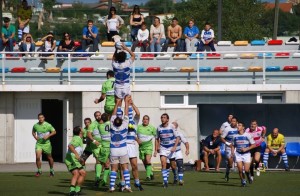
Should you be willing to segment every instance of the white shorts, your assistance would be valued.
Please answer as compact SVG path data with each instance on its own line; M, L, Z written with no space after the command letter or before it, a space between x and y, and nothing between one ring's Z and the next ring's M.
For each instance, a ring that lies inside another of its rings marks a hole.
M236 162L251 163L251 154L250 152L242 154L237 152L235 152L235 160Z
M183 159L183 155L181 150L179 150L175 152L175 160Z
M134 158L138 157L138 150L136 145L134 144L128 144L127 142L127 150L129 158Z
M171 152L171 149L160 149L160 156L164 156L168 158L169 159L175 159L175 157L176 153L174 152L175 153Z
M111 165L120 164L127 164L129 163L129 159L128 155L123 155L125 156L110 156L110 163Z
M130 87L131 86L126 86L121 88L115 87L114 91L115 95L116 96L121 99L122 99L126 98L124 97L131 94Z
M227 146L225 147L226 157L227 159L232 158L231 153L231 148Z

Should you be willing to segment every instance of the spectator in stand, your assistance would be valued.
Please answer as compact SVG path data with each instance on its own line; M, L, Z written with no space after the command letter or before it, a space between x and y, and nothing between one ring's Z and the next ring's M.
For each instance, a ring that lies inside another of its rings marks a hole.
M164 25L160 23L160 18L156 17L154 19L154 23L151 25L150 30L150 48L151 52L160 52L161 50L162 45L165 44L166 39Z
M149 31L146 27L146 23L144 21L141 26L141 29L138 30L137 39L133 44L131 48L131 51L134 52L136 47L138 46L142 46L144 52L148 52L149 46Z
M33 39L31 35L31 34L28 33L23 36L23 40L21 41L19 45L19 49L21 52L35 52L35 44ZM32 57L35 55L33 54L28 54L26 53L25 56L28 57ZM23 55L24 57L24 54Z
M52 32L48 32L46 36L41 39L44 43L42 47L41 48L42 52L53 52L56 46L56 39L55 41L54 36ZM55 54L51 53L46 53L48 54L41 54L41 56L46 57L52 56ZM41 59L45 62L43 63L47 63L47 60L45 59Z
M201 38L201 39L198 45L197 50L198 51L203 52L204 50L204 46L207 45L209 46L212 52L215 52L216 50L214 46L214 40L213 42L214 36L214 32L212 28L211 30L211 25L210 23L206 23L205 25L205 29L203 30L202 30L200 38Z
M22 2L19 8L18 9L17 13L18 19L18 39L21 40L22 40L23 36L24 35L28 34L30 29L29 28L29 23L31 19L32 15L32 11L31 6L28 6L28 4L27 0L22 0Z
M140 9L138 5L135 5L133 9L133 11L130 16L131 33L131 37L133 42L135 42L137 38L139 28L140 30L141 28L142 23L143 25L144 19L144 18L140 11Z
M8 49L7 50L11 52L13 52L14 43L16 42L14 36L15 38L15 26L11 24L10 23L10 18L6 17L4 17L3 20L4 23L2 27L2 32L0 40L0 51L4 51L3 50L6 45Z
M62 38L62 39L59 44L58 49L57 51L60 52L69 52L74 51L75 47L75 44L73 40L71 40L71 36L68 32L64 32ZM63 57L68 57L68 54L59 54L56 56ZM65 60L62 57L61 61Z
M99 50L98 45L100 41L100 39L98 33L98 29L97 27L93 25L93 21L92 20L88 20L87 23L87 27L86 25L83 29L82 35L83 33L82 46L82 50L85 51L88 45L93 44L93 52L95 52Z
M187 27L185 27L184 32L186 47L186 51L189 52L195 52L195 45L198 41L197 37L199 36L199 31L198 27L194 26L194 20L192 19L190 19Z
M163 51L166 52L169 44L174 44L175 48L174 52L178 52L182 51L181 46L182 28L179 24L178 26L178 19L175 17L174 17L170 26L168 27L167 32L167 37L168 37L165 44L163 48Z
M217 156L216 157L216 164L217 162L215 169L216 171L220 171L220 169L219 169L222 157L221 153L220 146L222 143L219 133L219 130L215 129L212 134L206 137L204 141L204 145L202 153L203 153L203 158L205 165L205 171L209 171L209 167L208 160L209 155Z
M107 29L107 37L108 41L113 41L112 37L115 35L119 35L119 31L121 27L124 23L124 21L120 16L116 14L116 8L111 6L109 14L105 19L105 25Z

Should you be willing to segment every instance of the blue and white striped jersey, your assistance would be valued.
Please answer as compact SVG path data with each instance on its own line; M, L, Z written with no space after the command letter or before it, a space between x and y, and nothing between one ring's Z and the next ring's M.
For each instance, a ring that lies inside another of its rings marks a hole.
M227 126L229 127L226 127L222 133L221 137L223 138L228 142L232 143L233 139L234 136L238 134L238 132L237 128L232 128L231 126Z
M126 86L126 87L130 85L130 67L132 64L133 63L131 59L129 59L122 63L120 63L113 61L112 64L113 70L115 74L115 88L121 88Z
M188 142L186 138L183 134L182 132L178 131L176 131L178 135L178 136L180 139L178 144L176 148L176 152L179 151L181 151L181 144L183 143L184 144Z
M236 149L236 152L243 153L250 153L250 151L246 152L242 152L241 150L242 148L246 148L252 145L253 144L255 144L255 142L253 138L250 134L245 132L241 135L239 134L234 136L233 139L233 144Z
M170 149L175 146L174 145L178 136L178 134L175 128L172 124L170 124L166 127L163 127L161 124L157 129L156 139L159 139L160 141L160 148L163 149Z
M113 123L116 117L116 115L113 115L111 118L111 125L110 132L111 136L110 149L111 156L122 156L127 155L127 147L126 142L128 130L128 125L129 121L128 116L124 116L122 124L120 127L115 127Z

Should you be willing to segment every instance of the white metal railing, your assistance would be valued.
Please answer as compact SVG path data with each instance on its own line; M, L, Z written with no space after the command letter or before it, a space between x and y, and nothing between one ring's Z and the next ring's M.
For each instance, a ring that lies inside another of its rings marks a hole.
M43 79L39 80L33 79L27 76L25 80L18 79L13 76L10 77L14 79L6 80L7 72L6 74L5 66L9 59L20 58L23 57L16 57L16 55L24 54L29 54L34 56L32 59L36 58L37 59L50 58L43 56L36 56L39 54L53 54L56 56L54 58L58 60L64 58L67 62L67 76L66 80L58 78L53 81L62 82L66 81L69 86L74 82L98 82L102 80L98 80L88 79L89 76L87 76L83 79L72 78L71 70L71 66L72 60L78 60L82 59L91 58L86 56L78 57L72 56L77 54L94 55L104 55L113 54L113 51L109 52L48 52L4 52L4 51L0 53L2 56L1 63L2 71L1 75L1 79L3 86L7 82L39 82L37 81L45 82L46 80ZM203 81L200 77L200 62L204 61L208 61L207 54L213 52L193 52L197 54L196 63L196 69L193 73L197 75L192 77L195 79L188 77L184 79L178 79L178 75L172 78L168 79L162 77L168 73L161 73L164 75L155 79L137 79L137 74L135 71L136 63L133 63L131 76L133 84L140 82L183 82L194 83L198 85ZM242 59L252 61L256 59L262 60L262 83L265 84L268 79L266 72L266 60L271 59L266 53L271 53L273 54L286 52L291 54L300 52L297 50L275 50L273 51L219 51L215 52L221 55L220 59L224 59L223 55L226 54L256 54L254 59ZM163 54L170 54L170 59L172 59L172 55L178 54L178 52L149 52L150 54L154 54L158 55ZM293 61L300 68L300 57L297 60L290 56L286 60L288 59ZM300 77L296 78L286 78L287 81L300 81ZM237 59L228 59L228 61L233 62L240 61L240 55L239 55ZM239 76L240 72L231 72L230 71L231 75ZM67 54L67 57L57 57L58 54ZM146 54L148 52L134 52L139 55ZM191 61L195 62L196 60L187 58L187 59L181 61ZM258 52L263 54L261 58L257 57ZM180 54L190 54L190 52L180 52ZM157 62L164 63L165 60L155 61ZM98 60L103 61L109 62L111 60ZM7 54L13 55L12 57L8 57ZM148 63L154 62L153 60L149 60ZM175 62L180 60L174 60L170 60ZM23 60L31 58L26 57ZM137 62L146 62L144 60ZM187 74L190 76L191 72ZM272 58L276 58L274 55ZM98 61L97 59L92 61ZM48 82L53 80L47 80ZM226 78L226 75L223 77ZM203 54L204 56L200 55ZM273 59L275 61L277 60Z

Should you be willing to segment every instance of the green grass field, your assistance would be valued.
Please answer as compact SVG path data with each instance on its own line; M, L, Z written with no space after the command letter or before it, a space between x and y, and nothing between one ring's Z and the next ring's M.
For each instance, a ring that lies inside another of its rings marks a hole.
M167 189L162 189L162 181L160 172L155 172L155 181L146 182L142 181L145 191L141 192L137 191L134 187L132 195L155 195L153 196L162 195L166 196L169 195L182 195L186 196L193 195L198 195L215 196L219 195L224 196L245 195L266 195L275 196L279 195L284 196L300 196L300 172L270 172L262 173L260 177L256 177L254 183L245 187L241 187L239 178L237 173L232 173L229 183L224 181L224 173L186 172L184 177L185 182L185 186L174 186L170 184ZM48 172L44 172L42 176L36 178L33 173L0 173L0 196L17 195L68 195L71 174L67 172L56 172L54 178L48 177ZM108 195L107 188L98 189L94 187L94 173L89 171L86 180L84 184L82 192L86 195ZM141 178L142 179L146 178L144 172L140 172ZM130 194L117 192L112 195ZM172 173L169 182L173 179Z

